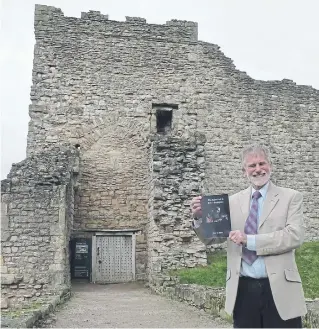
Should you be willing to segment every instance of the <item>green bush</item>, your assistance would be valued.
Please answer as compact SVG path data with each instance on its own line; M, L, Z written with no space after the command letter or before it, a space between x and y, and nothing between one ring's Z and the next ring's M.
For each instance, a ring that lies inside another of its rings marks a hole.
M180 283L195 284L217 287L224 287L227 267L226 260L226 253L223 251L220 251L208 254L208 266L204 266L187 269L181 269L174 271L174 275L178 276L180 280ZM314 242L305 242L296 252L296 260L303 284L306 298L314 298L319 297L319 241Z

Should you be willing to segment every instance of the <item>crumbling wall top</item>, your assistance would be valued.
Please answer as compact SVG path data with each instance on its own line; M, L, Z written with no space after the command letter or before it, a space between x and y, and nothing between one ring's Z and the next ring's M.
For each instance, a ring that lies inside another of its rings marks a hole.
M64 185L68 183L72 174L78 174L79 168L79 153L78 149L71 145L61 144L33 155L18 163L13 164L11 170L6 179L1 181L1 193L8 193L17 187L26 186L32 187L38 185Z
M58 26L72 28L78 29L80 33L85 26L86 32L92 31L114 36L128 36L136 38L141 38L139 37L171 40L177 42L194 42L198 41L198 25L196 22L173 19L165 23L167 24L148 24L145 18L126 16L125 22L115 21L109 19L109 15L102 14L98 11L91 10L88 12L81 12L81 18L69 17L65 17L61 9L50 6L42 5L35 5L35 21L36 39L39 35L38 30L45 30L45 26L47 25L51 27L55 25L53 22Z

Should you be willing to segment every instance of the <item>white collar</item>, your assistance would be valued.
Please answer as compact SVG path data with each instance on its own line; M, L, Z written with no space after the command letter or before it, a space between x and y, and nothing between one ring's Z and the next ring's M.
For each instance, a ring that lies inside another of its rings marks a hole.
M260 189L259 190L260 194L261 192L262 198L266 198L264 197L266 196L269 185L269 181L268 180L267 184L266 184ZM251 194L251 198L253 194L256 190L252 187Z

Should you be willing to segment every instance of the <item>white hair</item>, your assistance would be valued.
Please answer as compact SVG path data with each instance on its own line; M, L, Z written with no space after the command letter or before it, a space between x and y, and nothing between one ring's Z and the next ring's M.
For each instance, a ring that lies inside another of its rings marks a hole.
M271 163L271 159L269 149L265 146L261 144L257 143L255 143L245 147L242 152L242 163L243 169L245 166L245 162L247 155L252 154L264 154L265 158L270 165Z

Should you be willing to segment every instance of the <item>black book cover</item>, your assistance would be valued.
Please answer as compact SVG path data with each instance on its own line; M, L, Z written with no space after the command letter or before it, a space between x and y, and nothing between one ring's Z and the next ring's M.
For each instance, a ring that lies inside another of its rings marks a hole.
M200 225L199 230L202 236L207 239L214 237L218 238L223 237L228 237L231 230L231 224L228 194L222 194L220 195L213 195L203 196L201 200L202 215L202 219Z

